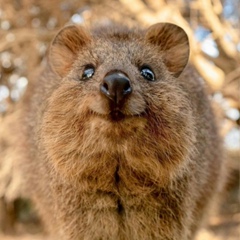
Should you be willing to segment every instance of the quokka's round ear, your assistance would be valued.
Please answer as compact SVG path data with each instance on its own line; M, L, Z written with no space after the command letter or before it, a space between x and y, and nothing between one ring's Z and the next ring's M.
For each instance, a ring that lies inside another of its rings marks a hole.
M52 67L54 71L62 77L66 75L70 69L74 61L77 57L79 50L91 42L91 38L90 36L83 27L77 26L71 25L73 26L68 26L62 29L56 36L52 42L49 53L49 60Z
M158 47L163 57L163 61L168 69L175 77L179 76L187 64L189 57L189 43L187 35L183 29L176 25L169 23L158 23L153 25L148 28L145 36L145 40L149 43L154 45Z

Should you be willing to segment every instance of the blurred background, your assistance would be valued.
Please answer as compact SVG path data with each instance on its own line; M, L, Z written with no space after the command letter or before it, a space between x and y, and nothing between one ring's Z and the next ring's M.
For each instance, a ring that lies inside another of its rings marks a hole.
M227 161L231 170L229 179L221 206L211 216L206 227L200 231L197 240L240 240L240 232L239 177L240 147L240 16L240 0L106 0L99 1L94 0L0 0L0 240L39 240L48 238L44 235L40 222L29 201L20 198L18 187L18 177L14 175L14 169L11 152L15 148L11 144L11 139L5 127L6 123L12 125L16 116L17 108L29 84L36 79L35 75L39 68L46 63L44 58L50 42L59 29L67 24L79 24L87 27L96 24L103 24L107 25L114 21L133 26L139 25L146 27L157 22L167 21L180 25L188 34L191 46L191 54L190 61L196 68L208 86L209 95L217 106L218 117L227 153Z

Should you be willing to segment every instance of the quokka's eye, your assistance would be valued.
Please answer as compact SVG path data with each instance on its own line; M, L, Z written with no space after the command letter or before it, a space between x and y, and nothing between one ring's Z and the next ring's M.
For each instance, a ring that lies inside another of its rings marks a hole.
M140 73L141 71L141 74L146 80L151 81L155 81L155 76L152 70L148 67L142 67Z
M82 80L87 80L91 78L92 78L93 74L94 76L95 70L95 69L93 65L87 65L84 70L82 76Z

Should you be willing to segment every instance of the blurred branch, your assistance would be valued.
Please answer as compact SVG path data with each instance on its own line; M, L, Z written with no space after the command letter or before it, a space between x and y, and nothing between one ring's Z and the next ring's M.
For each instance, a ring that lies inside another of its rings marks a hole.
M6 38L8 32L1 33L2 37L0 44L0 52L2 52L10 49L16 46L18 46L22 44L22 43L31 42L32 42L37 39L39 41L50 42L56 32L52 32L48 30L43 31L37 31L32 29L27 28L23 28L19 29L15 29L11 31L11 34L18 37L15 38L15 41L7 41Z
M198 0L199 8L199 9L201 13L204 17L213 33L214 38L219 39L219 41L226 54L232 58L236 59L237 57L236 45L238 37L234 30L233 29L229 29L229 25L222 23L214 11L215 8L212 4L211 0ZM227 41L226 38L230 38L232 40Z

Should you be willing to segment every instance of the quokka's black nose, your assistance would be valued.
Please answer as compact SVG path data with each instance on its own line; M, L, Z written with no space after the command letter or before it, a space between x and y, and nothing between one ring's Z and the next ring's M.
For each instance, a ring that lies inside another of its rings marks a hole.
M108 74L104 77L104 78L102 83L100 87L100 90L106 97L117 105L121 104L125 99L127 96L131 94L132 90L129 78L124 74L120 72L116 72Z

